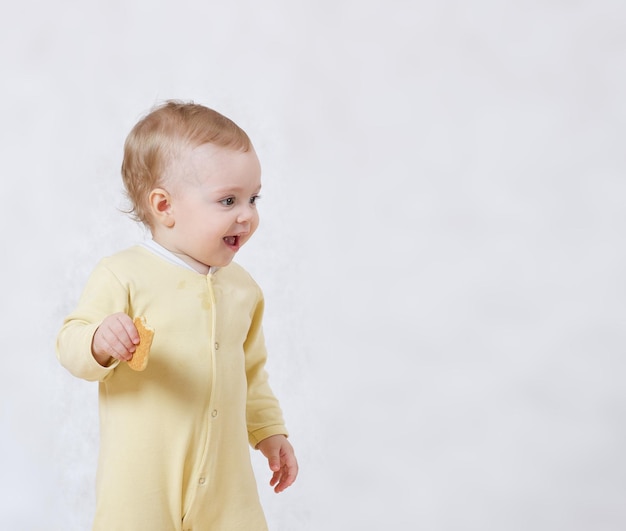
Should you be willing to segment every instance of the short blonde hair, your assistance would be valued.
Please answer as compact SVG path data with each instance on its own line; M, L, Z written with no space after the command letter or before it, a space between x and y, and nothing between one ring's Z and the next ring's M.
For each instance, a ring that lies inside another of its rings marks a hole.
M148 200L150 193L154 188L163 185L164 176L168 166L184 147L193 148L206 143L210 143L223 147L246 152L253 148L247 134L232 121L214 110L192 102L169 100L156 106L134 126L125 141L122 168L122 178L131 207L127 212L137 221L151 227Z

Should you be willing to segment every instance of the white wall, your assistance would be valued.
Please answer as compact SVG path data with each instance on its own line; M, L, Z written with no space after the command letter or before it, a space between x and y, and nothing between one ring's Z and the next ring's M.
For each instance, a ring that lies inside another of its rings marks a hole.
M266 327L273 385L283 404L302 469L298 484L278 497L269 490L264 464L256 459L262 497L273 531L415 530L612 531L626 528L626 408L625 247L626 5L616 0L474 2L381 0L196 2L28 0L0 7L0 142L3 168L0 228L4 251L2 298L3 377L0 392L0 529L78 531L88 530L92 509L97 438L96 385L72 379L55 361L54 338L64 315L72 308L88 273L99 258L142 238L142 231L116 209L123 205L119 172L123 139L139 115L164 98L194 99L229 115L252 135L264 167L261 229L239 258L263 286L268 300Z

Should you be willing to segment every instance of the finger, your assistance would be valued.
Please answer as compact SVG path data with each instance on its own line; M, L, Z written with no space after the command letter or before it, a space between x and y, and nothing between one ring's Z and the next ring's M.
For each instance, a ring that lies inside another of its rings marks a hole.
M128 348L115 336L103 336L103 341L106 352L111 356L118 359L125 361L129 361L132 357L135 347L132 347L132 351Z
M270 470L275 471L273 472L278 473L281 469L281 462L280 457L278 453L268 456L268 462Z
M286 466L281 470L281 474L278 483L274 489L277 494L283 491L293 484L297 476L297 472L298 471Z
M114 319L111 325L111 329L118 338L130 352L134 352L134 347L139 344L140 340L139 334L135 325L131 318L125 313L114 314Z
M99 330L100 346L107 354L115 358L127 361L132 358L132 355L136 349L135 345L124 327L115 317L102 325Z
M284 463L278 475L275 474L272 480L276 485L275 492L281 492L293 484L297 477L298 471L298 464L294 454L292 453L287 453L284 456Z
M287 487L293 483L293 481L289 482L286 481L285 476L284 474L281 474L277 481L273 490L277 493L284 491Z

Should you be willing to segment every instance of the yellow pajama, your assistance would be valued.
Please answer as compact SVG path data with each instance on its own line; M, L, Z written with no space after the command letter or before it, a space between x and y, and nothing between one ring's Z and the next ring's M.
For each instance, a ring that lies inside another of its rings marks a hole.
M57 353L60 362L75 376L99 383L100 431L101 437L97 481L97 504L93 531L262 531L267 529L251 465L249 448L270 435L287 434L278 402L269 387L265 370L266 352L262 330L263 294L252 278L235 262L206 276L168 262L144 247L136 246L100 261L89 279L75 311L67 317L58 336ZM99 365L91 354L91 338L104 316L123 311L132 317L144 315L155 331L148 367L144 372L131 371L126 364L117 362L106 368Z

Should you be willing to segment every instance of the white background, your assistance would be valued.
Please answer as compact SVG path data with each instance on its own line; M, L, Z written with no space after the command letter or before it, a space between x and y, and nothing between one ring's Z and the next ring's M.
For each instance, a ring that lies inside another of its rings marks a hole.
M331 1L57 1L25 0L0 7L0 87L2 186L0 224L3 252L1 297L2 379L0 386L0 528L24 531L85 531L91 522L97 443L96 385L72 378L56 361L53 343L64 316L71 310L93 265L102 257L142 239L143 231L118 210L124 206L119 173L123 140L135 121L154 104L166 98L192 99L226 113L251 135L264 167L261 229L238 257L263 287L267 298L266 327L272 384L282 403L302 469L298 483L279 497L270 492L265 464L254 456L262 498L272 531L622 530L626 528L625 245L626 7L621 0Z

